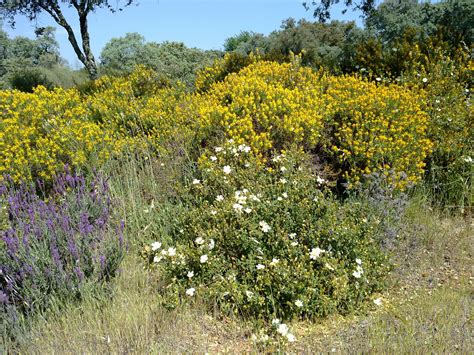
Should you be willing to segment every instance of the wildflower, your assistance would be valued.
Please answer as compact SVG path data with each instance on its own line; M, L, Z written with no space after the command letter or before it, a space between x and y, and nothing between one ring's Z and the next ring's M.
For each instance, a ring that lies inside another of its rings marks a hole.
M283 172L287 171L287 168L284 166L283 165L280 169L281 172Z
M286 336L288 334L289 330L288 326L286 324L282 323L278 325L277 332L283 336Z
M377 76L376 81L380 82L382 80L379 76L378 78Z
M334 271L334 269L330 264L326 263L325 262L325 267L331 271Z
M293 246L297 246L299 243L296 241L293 242L289 245Z
M200 263L206 263L208 260L208 256L205 254L201 256L200 259Z
M273 258L270 264L270 265L274 266L275 265L279 262L279 259L275 258Z
M245 207L244 212L248 214L252 212L252 209L250 208L246 208Z
M246 295L249 299L253 297L254 293L250 291L246 291Z
M215 247L215 243L214 239L210 239L209 244L209 250L211 250Z
M355 278L360 278L363 273L363 270L361 266L359 264L356 269L352 274Z
M199 237L195 239L195 243L199 245L203 244L204 243L204 239L201 237Z
M257 270L261 270L265 268L265 265L261 264L257 264L256 267Z
M187 277L190 279L194 276L194 272L192 271L188 271L187 273Z
M316 180L317 180L317 183L321 185L325 183L326 181L326 180L318 176Z
M314 248L313 248L310 253L310 259L315 260L320 257L321 254L325 252L325 250L321 249L318 247Z
M284 199L282 197L278 197L277 199L278 201L282 201Z
M212 156L211 155L210 160L214 162L215 160L216 162L217 158L216 156Z
M251 194L250 197L251 200L256 202L260 202L260 198L257 196L253 194Z
M198 179L194 179L192 182L193 185L197 185L201 183L202 182Z
M293 334L289 333L286 336L288 341L290 342L294 342L296 341L296 337Z
M361 259L357 258L355 260L358 265L361 265L362 263Z
M224 200L224 199L223 195L219 195L216 197L216 201L220 202Z
M280 324L280 319L273 319L272 321L272 325L276 325Z
M290 233L289 236L290 239L294 239L296 237L296 233Z
M171 247L169 248L168 249L167 255L168 254L170 256L175 256L176 254L176 249Z
M211 215L216 215L217 213L217 211L213 210L211 211Z
M235 211L240 213L242 211L243 207L241 204L237 203L235 203L234 205L233 203L233 208Z
M153 261L154 263L158 263L164 258L161 256L154 256Z
M161 246L162 245L161 242L155 241L157 242L153 242L152 245L151 243L152 251L154 251L158 250Z
M215 152L218 153L222 151L224 149L221 147L215 147Z
M285 184L286 184L287 180L285 178L281 178L279 181L280 183Z
M426 83L428 80L425 76L422 80L423 83Z
M190 297L194 296L195 292L195 288L190 288L186 290L186 295L190 296Z
M288 198L288 195L285 191L282 195L284 199L285 197L285 199Z
M374 304L378 306L381 306L382 304L382 299L380 298L376 298L378 299L373 300Z
M474 160L469 156L467 156L462 159L467 163L473 163Z
M265 221L261 221L260 220L259 225L264 233L270 232L271 228Z
M231 167L227 165L223 167L223 172L226 174L230 174L231 172Z
M302 301L298 299L298 300L295 301L295 305L300 308L303 307L303 303Z

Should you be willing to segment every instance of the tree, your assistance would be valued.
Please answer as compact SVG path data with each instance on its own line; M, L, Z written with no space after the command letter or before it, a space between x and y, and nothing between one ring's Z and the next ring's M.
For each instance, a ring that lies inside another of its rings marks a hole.
M348 8L352 8L356 10L360 10L364 16L367 16L370 12L374 10L376 4L376 0L322 0L307 2L303 2L303 6L308 10L312 7L314 8L313 16L319 20L320 22L324 22L330 18L330 7L336 4L342 3ZM342 11L344 14L347 10L346 9Z
M17 15L23 15L28 17L31 21L35 20L40 13L46 13L50 15L58 25L64 28L68 35L68 39L72 46L78 58L84 65L91 79L97 79L97 67L95 59L90 46L90 38L88 24L88 15L99 8L107 8L113 12L117 9L112 6L119 3L121 0L3 0L0 4L0 14L7 18L12 26L14 23L14 17ZM82 47L80 45L77 37L72 27L64 15L61 7L61 3L76 10L79 22L80 32L80 36ZM124 6L131 5L134 0L124 0Z

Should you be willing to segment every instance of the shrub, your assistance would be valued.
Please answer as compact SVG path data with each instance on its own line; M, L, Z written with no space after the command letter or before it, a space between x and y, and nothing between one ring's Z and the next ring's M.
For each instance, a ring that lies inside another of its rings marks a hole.
M21 93L17 91L0 91L0 109L2 116L0 123L0 177L5 174L10 174L11 178L17 182L22 181L32 181L39 178L48 180L67 163L73 166L82 166L94 159L103 162L113 153L120 150L120 141L113 141L113 135L96 124L84 118L85 110L81 103L81 98L76 90L56 89L50 92L43 87L37 87L33 93Z
M211 307L218 307L222 312L236 314L262 322L273 319L314 318L336 312L346 312L355 308L371 293L381 289L388 267L385 256L380 250L375 234L375 222L358 203L340 204L324 189L327 182L307 165L308 158L302 153L292 150L273 157L270 166L262 165L247 145L230 143L208 152L201 160L193 180L185 186L180 199L186 210L177 220L168 235L162 235L145 248L144 255L151 268L159 270L164 280L161 290L161 303L171 307L187 300L201 299Z
M15 186L4 182L0 187L0 204L6 208L6 225L0 232L1 243L0 252L0 296L2 321L12 328L22 319L42 312L48 308L53 300L80 299L82 290L90 286L94 287L108 280L115 275L124 250L122 233L124 226L114 221L110 195L106 179L98 174L89 184L81 175L72 175L66 172L55 179L51 195L46 199L41 199L36 193L34 186L28 185ZM44 184L39 184L40 188L44 190Z
M10 85L13 89L29 93L33 92L36 87L41 85L50 89L53 88L53 84L40 69L34 68L27 68L15 71L9 78Z

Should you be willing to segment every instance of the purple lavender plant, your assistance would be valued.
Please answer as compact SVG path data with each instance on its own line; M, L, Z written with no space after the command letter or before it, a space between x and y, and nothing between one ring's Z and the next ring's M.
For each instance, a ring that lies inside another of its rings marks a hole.
M11 323L19 314L28 315L46 309L51 297L73 298L79 296L83 286L87 283L101 284L115 275L124 252L123 232L124 226L123 222L115 220L112 215L112 201L106 177L96 173L89 182L81 175L71 173L67 168L65 172L55 178L52 188L46 194L44 185L40 182L35 186L22 185L16 186L7 179L0 183L0 238L2 242L0 249L0 307L3 311L2 318L9 316Z

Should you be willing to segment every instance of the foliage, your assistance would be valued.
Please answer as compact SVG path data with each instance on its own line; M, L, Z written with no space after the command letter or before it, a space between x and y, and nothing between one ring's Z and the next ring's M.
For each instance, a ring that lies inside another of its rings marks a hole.
M75 167L88 165L94 161L103 162L112 154L120 150L121 142L113 140L114 134L103 130L98 124L84 119L85 111L80 95L76 90L55 89L50 92L40 86L32 93L23 93L16 91L0 91L0 109L2 116L0 123L0 175L9 174L14 181L32 181L39 177L48 180L66 164L70 164Z
M10 85L14 90L18 90L24 92L32 93L37 86L42 86L49 89L52 89L53 85L39 69L35 68L25 68L16 71L12 73L9 79Z
M0 254L0 296L2 323L12 327L22 319L46 310L54 299L79 299L82 289L88 285L101 284L115 275L123 253L123 225L118 225L113 218L111 197L106 179L98 175L89 183L80 175L72 175L67 171L56 178L50 195L45 200L39 197L34 186L25 184L15 187L10 180L0 184L0 202L8 217L6 228L0 230L1 243ZM39 188L44 192L45 184L39 184Z
M184 44L176 42L164 42L160 44L153 42L145 43L144 37L136 33L127 33L124 37L111 39L104 47L101 54L101 70L106 74L113 76L131 74L137 65L141 65L151 69L164 76L173 82L180 81L184 83L189 87L193 87L195 76L195 72L199 69L211 64L213 60L218 57L218 53L214 51L204 51L194 48L187 48Z
M145 247L144 255L152 268L157 268L164 276L162 303L171 307L186 299L203 299L211 308L215 305L224 312L267 321L272 319L313 318L336 312L345 312L352 309L374 291L379 290L388 269L385 256L381 253L376 237L374 221L361 204L340 205L325 193L325 180L307 164L308 158L300 152L292 150L273 156L269 167L262 166L249 146L230 141L222 147L211 148L201 160L193 179L185 185L179 199L187 209L176 220L169 234L158 235L151 245ZM291 336L285 334L290 342Z

